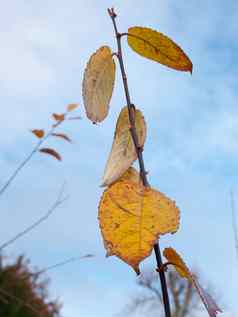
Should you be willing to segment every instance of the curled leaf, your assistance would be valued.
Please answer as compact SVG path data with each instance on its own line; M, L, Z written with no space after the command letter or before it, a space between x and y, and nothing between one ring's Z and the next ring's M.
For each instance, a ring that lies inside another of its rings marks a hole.
M103 121L108 113L110 100L112 95L115 79L115 63L112 57L112 53L110 47L106 46L102 46L91 56L84 73L82 92L83 96L84 104L86 111L87 117L94 123Z
M77 107L78 109L79 104L75 104L77 103L73 104L69 104L67 107L67 112L69 112L74 111Z
M40 129L33 129L35 130L31 130L31 131L35 136L39 138L43 138L45 134L44 130Z
M178 253L172 248L165 248L163 254L167 259L170 263L174 265L176 270L180 275L180 276L188 279L191 280L191 274L189 270L184 262Z
M181 48L169 38L161 33L152 29L144 27L132 27L128 29L128 45L137 53L142 56L160 63L176 70L183 71L188 71L192 73L193 66L191 61Z
M127 179L125 174L124 177L109 187L105 190L101 199L99 207L99 220L105 248L108 256L113 255L117 256L131 266L139 274L139 263L144 259L150 255L154 245L159 237L164 234L171 232L172 233L177 231L179 224L179 211L174 202L158 191L150 188L145 188L142 184L134 182L134 176L128 175Z
M53 113L52 115L55 120L58 121L64 121L65 119L65 114L59 114Z
M133 140L132 139L130 129L130 124L128 114L128 110L125 106L121 111L117 121L112 148L107 161L101 186L108 186L117 180L128 169L137 158L137 155ZM146 134L146 124L143 116L141 111L135 110L134 116L135 118L135 125L138 137L139 145L143 147L145 142Z
M72 141L66 134L60 133L52 133L51 135L55 137L61 138L71 143Z
M52 156L58 160L61 161L62 159L58 152L57 153L54 149L48 148L43 148L39 149L39 152L47 154Z
M169 262L169 263L173 264L176 270L180 275L182 277L186 278L192 282L198 293L210 317L217 317L218 312L222 312L222 311L218 306L210 295L202 288L194 274L192 274L178 253L172 248L166 248L163 253Z

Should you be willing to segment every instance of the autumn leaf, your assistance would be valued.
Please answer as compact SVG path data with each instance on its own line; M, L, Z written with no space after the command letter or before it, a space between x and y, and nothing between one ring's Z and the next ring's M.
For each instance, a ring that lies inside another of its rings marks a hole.
M92 55L88 63L84 73L82 93L87 116L94 123L103 121L108 113L109 107L109 103L112 95L115 79L115 64L112 55L111 49L107 46L102 46Z
M42 138L43 138L45 134L44 130L40 129L33 129L35 130L31 130L31 131L36 137L41 139Z
M204 305L207 310L210 317L216 317L218 313L218 312L222 312L222 311L217 305L211 296L202 288L197 279L195 275L191 273L182 259L178 253L172 248L166 248L163 253L166 258L169 262L169 263L174 265L174 267L181 277L186 278L190 281L192 282L198 293Z
M188 279L191 280L191 274L189 270L186 265L182 259L178 254L173 248L165 248L163 254L170 263L174 265L176 270L180 275L180 276Z
M53 113L52 115L55 120L58 121L64 121L65 118L65 114L59 114Z
M119 181L124 180L136 183L137 184L141 184L142 186L142 182L140 178L140 174L138 172L134 167L130 167L118 180Z
M158 191L150 188L147 188L142 185L124 177L119 181L112 185L104 191L99 207L99 220L105 248L108 256L113 255L117 256L131 266L139 274L139 263L144 259L150 255L154 245L160 236L167 233L173 233L178 230L179 222L179 211L174 202Z
M137 158L137 155L133 140L132 139L130 130L130 126L127 107L124 107L121 111L117 121L113 144L109 156L105 169L101 187L102 186L108 186L117 180L132 164ZM144 145L146 136L146 126L143 115L140 110L135 110L135 125L139 143L140 147Z
M51 135L55 137L61 138L71 143L72 141L66 134L60 133L52 133Z
M67 107L67 112L71 112L75 110L77 107L78 109L79 104L69 104Z
M55 158L60 161L62 160L61 156L53 149L49 148L43 148L39 149L39 152L53 156Z
M181 48L169 38L161 33L152 29L144 27L132 27L128 29L128 45L137 53L142 56L160 63L171 68L181 71L188 71L192 73L193 66L191 61Z

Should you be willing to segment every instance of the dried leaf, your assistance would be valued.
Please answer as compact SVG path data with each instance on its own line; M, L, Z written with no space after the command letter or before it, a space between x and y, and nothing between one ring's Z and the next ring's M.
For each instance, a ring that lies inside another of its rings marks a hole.
M71 143L72 141L66 134L60 133L53 133L50 135L61 138Z
M192 63L188 57L179 46L175 43L169 38L161 33L146 27L132 27L128 29L128 45L136 52L140 55L149 59L160 63L171 68L181 71L188 71L192 73L192 69L193 67Z
M69 112L74 111L77 107L78 109L79 104L69 104L67 107L67 112Z
M137 158L137 155L133 140L132 139L130 131L130 126L127 107L123 107L117 121L113 144L109 156L105 169L101 187L102 186L108 186L117 180L132 164ZM142 146L144 145L146 136L146 125L142 114L139 110L135 110L135 125L138 137L139 145Z
M176 270L180 275L182 277L186 278L192 282L198 293L204 305L207 310L210 317L216 317L218 313L218 312L222 312L222 311L217 305L211 296L202 288L194 274L191 273L182 259L178 253L172 248L166 248L163 253L164 255L171 264L173 264Z
M94 123L103 121L108 113L109 107L109 103L112 95L115 79L115 64L112 55L111 49L107 46L102 46L91 56L84 73L82 93L87 116Z
M164 255L170 263L174 265L176 270L180 275L182 277L192 280L190 271L189 270L184 262L178 253L172 248L165 248L163 254Z
M64 121L65 119L65 114L59 114L53 113L52 115L55 120L58 121Z
M129 180L123 179L115 183L105 190L101 199L99 207L99 221L102 234L104 241L104 245L107 251L107 256L116 255L131 266L139 274L139 263L151 254L153 247L160 235L176 232L179 225L179 211L174 202L158 191L150 188L146 188L142 185Z
M38 150L40 151L39 152L51 155L52 156L58 160L61 161L62 159L60 155L53 149L49 148L42 148Z
M35 136L39 138L43 138L45 134L44 130L40 129L33 129L35 130L31 130L31 131Z

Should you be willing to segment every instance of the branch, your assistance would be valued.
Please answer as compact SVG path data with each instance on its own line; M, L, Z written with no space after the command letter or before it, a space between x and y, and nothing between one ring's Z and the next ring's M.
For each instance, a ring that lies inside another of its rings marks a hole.
M73 262L88 258L94 257L94 255L92 254L85 254L87 255L77 257L73 257L57 263L53 265L46 267L46 268L39 271L33 274L39 275L44 273L50 270L52 270L56 268L61 267Z
M233 192L232 190L230 193L230 199L232 215L232 224L234 236L235 248L236 253L237 257L238 260L238 234L237 221L236 210L234 197Z
M121 38L122 34L119 33L117 28L116 21L117 16L113 8L108 9L108 13L112 20L117 42L117 46L118 50L116 55L118 59L120 67L124 90L127 103L128 113L130 124L131 125L130 130L137 154L138 159L140 168L140 174L144 187L150 187L149 183L147 179L147 171L146 173L143 157L143 148L139 144L135 124L134 110L135 108L131 101L129 91L128 83L123 60L121 42ZM160 280L161 284L163 299L164 303L165 317L171 317L169 300L167 286L164 271L159 271ZM154 250L157 262L157 266L159 267L163 264L159 247L157 242L154 247Z
M61 125L64 120L60 121L57 122L57 123L53 125L46 135L41 139L39 141L27 157L22 161L9 178L6 182L0 189L0 196L3 194L10 185L14 179L15 179L18 174L23 168L31 159L34 155L38 151L40 147L52 134L59 125Z
M53 204L49 209L45 215L44 215L32 224L26 228L22 231L17 234L13 237L1 245L0 246L0 254L2 250L27 234L37 227L43 222L47 220L57 207L61 205L68 197L62 197L63 195L64 188L65 184L63 184L59 192L58 196L56 200Z

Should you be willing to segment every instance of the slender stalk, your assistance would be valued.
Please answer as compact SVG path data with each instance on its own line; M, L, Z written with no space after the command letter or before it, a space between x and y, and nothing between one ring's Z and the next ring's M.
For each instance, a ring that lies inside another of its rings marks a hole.
M232 215L232 224L234 237L235 249L237 257L238 260L238 233L237 218L236 214L235 201L233 193L233 191L231 191L230 194L230 199Z
M116 54L119 62L122 78L126 100L127 102L128 112L130 124L130 130L137 154L140 170L140 174L144 187L150 187L147 177L147 173L145 167L143 156L143 147L141 147L139 143L135 125L135 119L134 115L135 111L135 106L131 102L128 85L127 78L124 65L122 53L121 38L123 34L119 33L117 28L116 19L117 16L113 8L112 9L108 9L108 13L112 20L117 42L117 46L118 50ZM167 285L164 271L159 269L159 273L162 291L164 307L165 317L171 317L170 306ZM160 268L163 264L160 251L159 245L157 242L154 246L154 250L156 258L158 268Z
M0 245L0 255L2 251L4 249L33 230L37 227L42 223L46 221L54 211L54 210L62 204L67 198L68 197L63 197L64 183L60 191L56 200L48 210L46 214L41 217L29 226L22 231L16 234L16 235Z
M10 185L14 179L15 179L18 174L23 168L31 159L36 152L38 152L39 149L42 144L51 136L54 131L63 121L58 121L57 123L53 125L47 134L41 139L39 141L30 153L19 165L6 182L0 189L0 196L3 194Z

